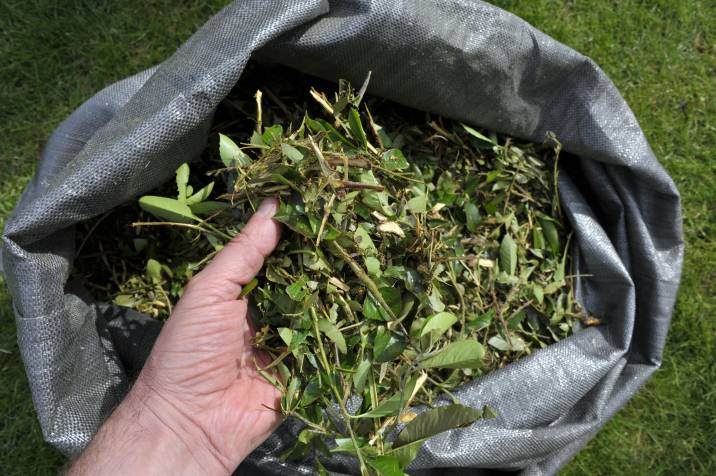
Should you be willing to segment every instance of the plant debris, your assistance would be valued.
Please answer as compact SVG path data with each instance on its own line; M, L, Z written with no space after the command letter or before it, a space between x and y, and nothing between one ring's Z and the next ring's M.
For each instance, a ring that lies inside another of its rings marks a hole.
M364 97L365 86L357 92L343 80L332 98L314 89L309 93L320 109L315 115L307 105L292 108L265 87L255 95L256 119L251 132L238 137L227 123L209 155L221 159L221 169L207 170L200 188L192 188L189 164L177 169L175 190L165 187L160 194L142 197L138 203L146 213L134 224L132 245L123 244L123 260L143 263L128 272L104 262L114 278L100 289L113 303L165 318L187 282L239 229L263 197L279 196L281 204L275 219L285 224L284 237L256 280L243 290L252 303L257 330L255 345L272 355L272 363L259 371L282 391L281 412L306 424L286 458L319 455L315 465L322 471L320 455L344 451L356 456L363 474L402 475L424 441L437 433L468 425L493 413L488 407L477 409L461 405L453 393L460 385L565 337L585 314L574 298L570 258L570 235L559 206L557 179L559 143L552 137L549 145L528 144L429 115L403 114L390 103ZM284 120L265 126L267 116ZM237 108L247 114L245 101Z

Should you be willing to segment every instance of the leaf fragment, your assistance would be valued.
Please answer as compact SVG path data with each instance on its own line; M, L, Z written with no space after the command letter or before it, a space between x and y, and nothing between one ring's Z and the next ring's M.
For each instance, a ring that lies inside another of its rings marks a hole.
M144 196L139 199L139 204L141 208L158 218L164 220L171 222L184 223L190 223L199 220L192 212L188 205L172 198L148 195Z
M505 234L500 245L500 264L501 270L511 276L515 275L517 264L517 245L516 243L509 234Z
M251 164L251 159L244 153L236 143L227 136L220 133L219 136L219 151L220 157L225 167L244 166Z
M346 342L344 337L340 330L333 324L327 320L323 319L318 321L318 326L321 332L329 338L337 347L340 353L345 354L347 350Z
M471 424L483 417L483 411L459 404L450 405L434 408L421 413L402 430L394 442L394 447L399 448L415 442L422 441L445 431L463 427Z
M391 221L387 221L380 223L377 227L378 231L389 234L395 235L401 238L405 238L405 233L398 223Z
M428 335L432 333L436 338L443 334L454 324L459 320L452 312L440 312L428 318L420 334L422 336Z
M467 339L450 343L436 353L420 362L420 368L450 368L454 369L463 368L478 368L482 365L485 352L483 346L475 340L471 339Z

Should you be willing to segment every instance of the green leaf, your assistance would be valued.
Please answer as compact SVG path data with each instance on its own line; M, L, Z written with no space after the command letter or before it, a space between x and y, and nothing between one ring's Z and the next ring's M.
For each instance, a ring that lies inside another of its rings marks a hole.
M283 128L280 124L276 124L264 129L264 131L262 135L262 139L265 144L270 145L276 144L280 142L283 134Z
M485 328L489 326L492 322L495 313L494 309L491 309L486 312L469 321L467 326L471 329L480 330Z
M560 243L558 231L555 225L551 220L545 219L540 219L540 223L545 237L549 245L552 252L555 256L559 256Z
M521 352L526 349L526 344L524 340L520 337L514 334L510 335L509 342L498 335L494 336L488 340L488 344L497 349L503 351L510 351Z
M286 403L286 407L289 409L293 408L293 402L297 399L298 395L301 385L301 378L294 375L290 379L284 395Z
M146 248L148 244L148 240L144 238L134 238L133 241L134 248L136 253L138 253L142 252Z
M236 143L227 136L223 134L219 134L219 151L220 157L225 167L243 166L250 165L251 160L239 147Z
M427 195L423 193L415 196L408 201L405 206L405 210L412 211L416 213L426 213L427 209Z
M406 343L400 334L399 334L384 330L383 332L378 332L374 341L373 353L374 361L378 363L388 362L393 360L402 353L406 346Z
M287 143L281 143L281 147L283 155L285 156L294 163L297 163L303 160L304 154L298 149Z
M390 451L390 454L398 459L400 463L401 467L405 468L409 466L412 461L417 457L418 452L422 445L423 440L422 440L406 445L405 445Z
M366 461L370 467L377 471L378 474L382 476L402 476L405 474L401 468L400 460L396 456L390 455L382 455L375 457L367 458Z
M120 294L113 299L113 303L119 306L126 307L133 307L137 304L136 300L133 296L124 294Z
M568 252L568 245L565 249L561 259L558 265L555 270L554 275L554 281L564 282L566 269L566 263Z
M373 257L366 257L364 260L367 271L369 275L379 277L381 273L380 266L381 266L380 262L377 258Z
M389 197L388 193L384 191L366 190L362 190L361 193L362 199L362 203L373 210L375 210L387 216L393 216L394 212L389 202ZM379 185L378 181L371 170L360 174L359 181L366 184Z
M186 203L190 206L207 200L213 190L214 182L212 181L206 186L201 189L186 199Z
M400 397L402 393L398 392L382 402L374 409L366 413L357 416L357 418L379 418L387 416L394 416L399 413L404 402L404 398Z
M327 130L324 125L322 121L311 118L307 115L305 115L304 119L307 126L310 132L316 134L322 132L326 132Z
M458 318L453 313L447 312L440 312L428 318L421 332L421 337L432 333L434 337L438 337L445 333L451 326L457 322Z
M416 375L407 381L401 391L397 392L390 397L384 400L374 409L360 415L356 415L355 418L377 418L385 416L393 416L397 415L406 403L413 393L416 387L420 375Z
M310 290L307 287L308 279L306 276L301 276L297 281L286 287L286 294L293 300L299 302L303 302L306 297L310 294Z
M460 341L451 342L439 351L421 362L420 368L451 368L455 369L466 368L477 368L481 366L485 352L483 346L475 340L468 339Z
M183 163L176 171L176 181L178 193L177 199L181 202L185 202L187 194L187 186L189 179L190 171L188 163Z
M384 167L388 170L402 170L407 169L409 165L406 159L401 150L397 149L389 149L382 154L382 162Z
M433 286L432 290L428 297L428 301L432 309L436 312L443 312L445 308L445 304L442 300L440 293L437 286Z
M465 131L474 137L485 142L495 145L495 142L479 132L473 128L462 123L461 124Z
M440 433L453 429L460 428L471 424L483 417L483 411L459 404L454 404L446 406L439 407L428 410L420 414L413 420L405 426L394 442L394 447L397 448L416 442L425 440Z
M345 354L347 350L346 342L344 337L340 330L333 324L327 320L323 319L318 321L318 326L321 332L329 338L338 348L339 352Z
M257 286L259 282L257 278L252 278L247 284L243 286L239 295L240 299L241 298L248 296Z
M321 438L321 434L309 428L305 428L300 431L296 440L304 444L309 444L317 438Z
M457 200L457 193L460 187L458 183L454 180L449 172L444 172L437 181L437 194L439 201L448 205L452 205Z
M320 397L322 392L320 386L318 377L313 377L308 383L304 389L303 394L301 400L301 406L306 406L312 403Z
M277 329L279 335L286 345L286 346L290 346L294 332L291 328L281 327Z
M383 321L389 320L388 316L383 312L380 305L369 295L364 298L362 312L366 319L374 320Z
M162 281L161 272L162 268L161 264L157 261L150 258L146 264L146 269L145 273L148 279L155 283Z
M204 236L214 250L218 251L222 249L224 247L224 243L218 238L212 234L208 234Z
M350 149L355 148L355 144L349 140L330 123L322 119L319 119L314 122L319 123L325 132L328 132L328 137L330 141L335 142L340 141Z
M358 225L354 233L354 240L359 249L360 249L365 253L371 255L377 254L377 249L367 230L362 226Z
M538 303L538 304L542 304L544 300L544 289L539 285L535 283L532 287L533 295Z
M335 438L335 442L337 446L330 451L333 452L346 452L355 454L357 450L356 449L356 443L359 448L362 448L368 444L368 439L364 437L357 437L355 442L350 438Z
M139 204L141 208L158 218L165 221L183 223L190 223L199 219L193 214L191 209L184 203L172 198L155 196L144 196L139 199Z
M541 227L537 226L533 226L532 230L533 248L537 250L541 250L545 248L545 241L544 236L542 232Z
M546 295L554 294L555 293L566 284L562 281L555 281L548 283L544 288L543 293Z
M502 351L506 351L510 350L510 346L506 340L500 336L495 335L488 340L488 344L498 350Z
M189 205L191 211L197 215L204 216L213 215L222 211L229 207L229 203L225 202L215 201L204 201Z
M486 183L491 183L495 181L501 176L502 172L502 170L498 169L497 170L493 170L487 173L486 176Z
M254 130L251 135L249 143L253 146L257 147L258 148L266 148L268 147L265 143L262 136L258 131Z
M355 140L359 142L362 147L367 148L367 138L361 122L360 116L358 110L355 108L350 108L348 115L348 119L349 127L351 134Z
M477 229L477 227L481 221L481 217L477 206L471 202L467 202L464 207L464 209L466 216L466 225L469 231L474 233Z
M394 315L398 315L402 308L402 295L400 289L393 287L384 286L384 287L379 288L382 297ZM388 319L391 316L387 316ZM384 312L382 308L380 309Z
M510 236L509 234L505 234L500 246L500 268L506 273L511 276L515 275L517 263L517 246L514 240Z
M364 389L367 378L372 366L371 362L367 360L362 360L352 377L354 387L356 392L361 393Z
M391 147L393 142L392 138L388 134L382 126L375 124L374 128L377 135L383 147Z
M292 230L312 240L314 239L314 234L309 222L303 210L299 210L298 205L291 203L287 203L281 202L279 209L272 219L274 219L284 224Z

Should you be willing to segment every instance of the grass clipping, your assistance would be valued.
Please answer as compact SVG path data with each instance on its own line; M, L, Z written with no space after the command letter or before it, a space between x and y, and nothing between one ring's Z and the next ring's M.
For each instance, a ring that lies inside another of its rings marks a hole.
M312 454L346 452L357 456L362 474L402 474L425 440L440 432L467 425L490 414L490 408L470 408L459 404L453 392L458 386L567 335L583 312L573 298L568 231L561 217L557 192L558 142L551 147L515 143L510 139L484 134L462 123L437 119L422 123L396 121L392 132L377 124L362 100L364 88L357 93L344 81L332 100L314 90L310 92L327 119L310 117L307 111L297 129L262 125L262 94L256 94L257 118L254 134L240 146L225 135L220 135L219 152L225 168L215 172L231 185L231 191L212 200L213 182L195 193L189 185L189 166L177 170L178 197L144 196L140 206L163 222L187 228L183 236L207 242L215 251L240 230L236 217L248 217L262 197L279 196L282 204L275 218L285 225L284 237L259 277L243 290L251 299L258 331L254 344L273 356L272 365L259 371L282 391L281 412L306 424L286 458L299 458ZM137 306L160 302L163 313L171 308L169 294L180 295L181 284L213 254L177 272L150 258L142 290L152 289L152 299L137 299L138 291L124 291L114 302Z

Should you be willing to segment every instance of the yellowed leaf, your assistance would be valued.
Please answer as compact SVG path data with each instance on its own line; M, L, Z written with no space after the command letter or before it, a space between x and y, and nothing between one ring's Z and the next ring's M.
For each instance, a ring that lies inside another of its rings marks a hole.
M413 420L417 417L417 413L407 410L409 411L406 411L401 414L399 419L401 423L408 423Z
M396 235L404 239L405 234L401 227L395 222L388 221L382 223L377 226L377 229L382 232Z

